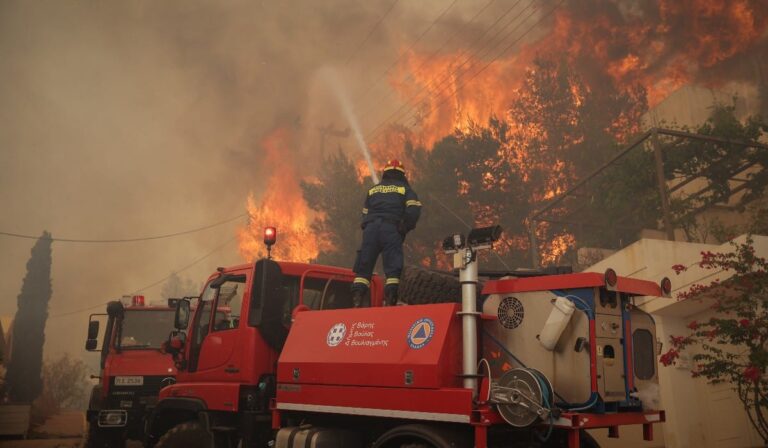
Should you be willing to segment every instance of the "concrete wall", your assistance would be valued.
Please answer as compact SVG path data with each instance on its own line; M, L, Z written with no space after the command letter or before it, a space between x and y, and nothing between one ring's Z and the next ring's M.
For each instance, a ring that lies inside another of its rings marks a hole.
M700 447L704 448L715 447L721 448L758 446L762 442L750 425L746 414L732 389L729 385L712 386L700 379L693 379L690 374L690 353L684 353L681 361L675 366L664 367L659 364L659 378L661 390L661 403L667 414L667 422L662 425L664 446L671 448ZM641 298L637 303L646 311L652 313L657 324L657 337L666 344L670 335L688 335L688 323L693 320L706 320L712 313L708 300L679 300L673 297L697 283L707 283L715 278L723 279L728 277L726 273L703 269L697 266L701 251L728 252L733 247L729 244L714 245L643 239L612 255L587 269L592 272L603 272L609 267L615 269L619 275L655 281L668 276L673 282L672 298ZM640 437L629 435L618 440L601 438L602 447L640 447L661 446L643 442ZM754 236L754 245L759 256L768 256L768 236ZM671 267L676 264L681 264L690 268L685 272L676 276ZM742 236L733 241L744 242L746 237Z

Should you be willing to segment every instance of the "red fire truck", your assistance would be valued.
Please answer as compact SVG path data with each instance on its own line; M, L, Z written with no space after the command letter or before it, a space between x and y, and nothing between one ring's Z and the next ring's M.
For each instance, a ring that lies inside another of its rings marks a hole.
M121 301L110 302L106 308L107 314L94 314L90 316L86 351L100 351L100 382L92 390L87 416L89 428L85 448L106 448L125 447L125 439L143 439L146 410L155 404L161 388L175 382L176 371L171 357L161 351L161 345L167 340L169 332L173 330L175 303L172 298L166 306L145 306L145 296L127 297L126 305ZM106 326L100 348L98 339L100 322L106 317Z
M162 390L160 401L148 427L149 441L159 447L247 447L424 448L597 447L585 429L606 428L610 437L618 437L622 425L642 425L645 440L652 439L652 424L664 421L664 412L653 408L657 387L655 326L651 317L633 305L635 296L662 296L672 288L667 278L658 284L619 276L614 272L544 275L540 272L521 271L487 281L478 295L478 252L491 247L501 230L496 226L446 238L444 249L453 255L462 289L461 302L380 308L380 297L371 298L370 307L350 308L348 287L353 274L344 269L261 260L254 265L222 270L210 278L189 330L189 341L176 340L179 382ZM228 319L211 318L212 313L230 293L233 282L243 287L235 295L241 303L227 302L241 313ZM185 329L190 307L180 301L176 326Z

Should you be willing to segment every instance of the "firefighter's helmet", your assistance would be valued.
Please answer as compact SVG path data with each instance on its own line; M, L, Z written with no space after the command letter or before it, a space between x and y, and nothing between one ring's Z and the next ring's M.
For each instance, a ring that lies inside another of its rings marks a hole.
M394 170L401 171L399 172L405 173L405 169L404 165L398 160L396 159L392 159L388 161L387 162L383 171Z

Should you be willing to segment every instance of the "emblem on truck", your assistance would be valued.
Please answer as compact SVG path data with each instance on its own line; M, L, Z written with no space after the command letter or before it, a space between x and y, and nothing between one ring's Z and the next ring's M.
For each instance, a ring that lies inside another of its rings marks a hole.
M326 341L328 346L333 347L338 346L342 341L346 333L347 329L345 323L337 323L328 332Z
M417 320L410 328L408 335L408 343L411 349L420 349L429 343L434 333L435 323L430 319L425 317Z

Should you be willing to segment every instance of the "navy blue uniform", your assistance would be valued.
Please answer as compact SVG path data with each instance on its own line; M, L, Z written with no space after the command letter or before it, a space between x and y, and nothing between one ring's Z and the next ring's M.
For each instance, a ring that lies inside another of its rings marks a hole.
M367 291L377 258L381 253L386 278L385 285L385 293L390 302L396 300L398 287L403 266L403 241L407 232L415 228L420 215L421 203L403 175L388 169L380 183L368 190L362 214L363 240L353 268L356 276L352 289L362 293Z

